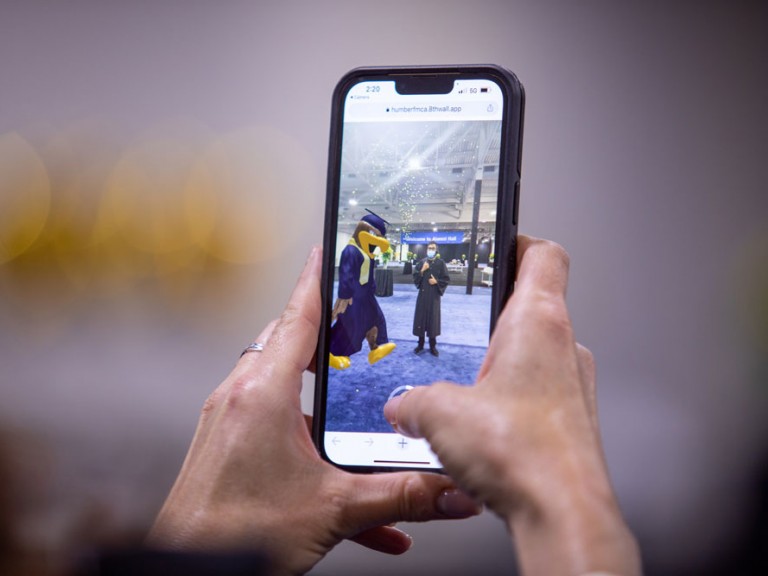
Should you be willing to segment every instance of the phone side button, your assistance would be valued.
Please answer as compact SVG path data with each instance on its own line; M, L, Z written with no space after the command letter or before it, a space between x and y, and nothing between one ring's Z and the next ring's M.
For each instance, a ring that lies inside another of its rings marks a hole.
M520 179L518 178L515 183L514 192L513 218L513 225L516 226L518 222L519 203L520 189Z

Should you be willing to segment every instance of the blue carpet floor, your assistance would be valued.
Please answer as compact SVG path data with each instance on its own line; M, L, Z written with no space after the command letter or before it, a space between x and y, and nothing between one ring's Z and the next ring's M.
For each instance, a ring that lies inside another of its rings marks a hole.
M426 385L441 380L465 384L473 384L487 349L489 325L490 289L475 287L473 295L465 295L465 287L449 286L441 302L442 333L438 340L439 357L432 356L427 349L418 356L413 351L418 339L412 333L413 312L415 307L416 289L412 286L395 284L393 296L378 299L386 319L389 339L398 346L389 356L372 366L367 361L368 347L365 343L362 351L351 357L352 364L349 369L342 371L331 370L329 377L328 408L326 415L326 429L330 431L361 432L392 432L391 427L383 417L382 409L392 391L402 385Z

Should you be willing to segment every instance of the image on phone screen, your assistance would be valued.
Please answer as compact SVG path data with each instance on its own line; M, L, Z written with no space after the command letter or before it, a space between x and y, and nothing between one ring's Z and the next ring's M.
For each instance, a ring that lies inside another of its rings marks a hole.
M502 122L505 100L501 87L491 79L455 79L447 92L438 94L400 94L393 80L362 81L350 87L344 98L337 210L334 216L333 260L332 313L327 317L328 369L322 376L326 384L323 448L328 458L338 465L397 468L440 468L440 463L425 441L406 438L394 432L381 411L388 399L412 388L444 380L468 386L474 383L489 344L499 201Z

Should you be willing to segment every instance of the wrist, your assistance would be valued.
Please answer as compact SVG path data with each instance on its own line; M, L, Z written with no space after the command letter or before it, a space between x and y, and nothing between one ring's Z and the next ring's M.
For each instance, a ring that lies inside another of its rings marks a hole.
M581 475L568 475L562 486L543 485L531 491L525 505L516 506L505 515L507 526L514 538L522 571L525 575L548 574L587 574L593 572L603 572L624 576L632 576L641 574L639 551L635 540L622 517L606 472Z

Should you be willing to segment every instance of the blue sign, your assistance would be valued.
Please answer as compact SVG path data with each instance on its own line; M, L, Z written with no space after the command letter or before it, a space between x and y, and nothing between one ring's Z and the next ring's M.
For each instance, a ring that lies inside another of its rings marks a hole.
M438 244L460 244L464 243L464 235L463 231L442 231L438 232L426 231L415 231L411 232L401 232L401 243L414 244L427 244L431 242Z

